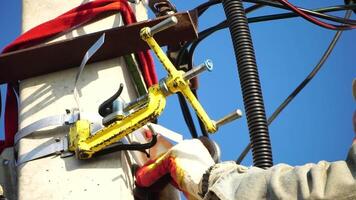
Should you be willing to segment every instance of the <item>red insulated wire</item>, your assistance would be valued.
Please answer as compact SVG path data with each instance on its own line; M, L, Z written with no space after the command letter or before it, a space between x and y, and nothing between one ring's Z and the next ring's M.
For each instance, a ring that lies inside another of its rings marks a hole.
M156 84L158 83L158 79L157 74L155 70L155 66L153 58L148 50L144 52L146 60L148 66L149 74L152 84Z
M143 73L143 74L147 87L149 87L153 84L150 73L150 67L147 63L146 56L144 52L139 52L138 55L139 60L141 65L141 69Z
M297 14L304 18L305 19L317 25L328 29L335 30L344 30L355 29L356 27L356 26L344 25L335 25L327 23L326 23L315 18L306 13L286 0L276 0L285 6L289 8Z

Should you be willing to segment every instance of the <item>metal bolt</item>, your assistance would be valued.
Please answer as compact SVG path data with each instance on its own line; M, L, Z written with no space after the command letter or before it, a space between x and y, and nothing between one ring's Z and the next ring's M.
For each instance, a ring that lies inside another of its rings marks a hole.
M209 59L207 60L203 63L199 65L198 66L193 68L184 74L183 77L185 80L189 80L193 78L194 77L195 77L206 70L210 71L209 72L213 70L213 62Z

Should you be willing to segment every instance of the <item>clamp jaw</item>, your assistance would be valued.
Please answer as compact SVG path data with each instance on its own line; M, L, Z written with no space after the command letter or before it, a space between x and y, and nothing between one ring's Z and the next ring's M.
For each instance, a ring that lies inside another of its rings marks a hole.
M134 101L115 111L112 106L114 99L118 97L122 90L121 86L119 90L113 97L103 103L99 108L99 112L104 118L103 123L105 127L98 131L92 135L90 133L89 122L80 120L70 129L70 150L76 152L78 159L87 159L91 157L96 153L117 142L125 136L142 127L152 120L159 116L165 107L167 97L178 92L182 93L189 102L203 123L206 129L209 133L213 133L217 131L218 127L242 116L242 112L238 110L218 121L211 120L200 103L191 91L189 80L206 70L211 71L213 66L211 61L209 60L202 64L185 73L181 70L177 70L155 40L153 36L157 33L173 26L177 23L177 19L172 16L151 28L147 27L141 29L140 36L150 47L159 59L168 73L168 75L157 84L150 87L147 94Z

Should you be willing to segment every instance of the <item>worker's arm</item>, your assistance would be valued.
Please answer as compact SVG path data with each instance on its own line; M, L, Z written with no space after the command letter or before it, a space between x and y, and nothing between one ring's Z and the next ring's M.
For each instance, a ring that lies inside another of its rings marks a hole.
M203 193L207 193L204 199L219 199L224 200L237 199L241 200L246 199L335 199L356 199L356 137L345 161L328 162L322 161L316 164L308 164L301 166L291 166L284 164L277 165L267 170L263 170L255 167L249 168L243 166L237 165L233 162L226 162L214 165L210 170L209 176L205 175L201 184ZM356 134L356 111L353 118L354 129Z
M285 164L279 164L267 170L263 170L255 167L249 168L243 166L237 165L233 162L226 162L215 165L210 170L209 176L205 175L205 180L203 179L201 184L203 193L207 192L204 199L219 199L223 200L234 199L322 199L356 199L356 137L345 161L330 162L322 161L316 164L308 164L301 166L297 166L293 167ZM356 134L356 111L353 116L353 122ZM204 188L203 184L208 186Z
M249 168L237 165L232 162L226 162L215 165L210 172L208 191L204 199L219 199L223 200L238 199L294 199L356 199L356 145L354 142L345 161L330 162L322 161L316 164L307 164L303 166L299 166L293 167L288 165L282 164L277 165L267 170L263 170L255 167Z
M215 164L208 151L198 139L184 141L175 146L156 159L148 162L136 172L136 183L142 187L148 187L155 183L161 178L168 174L172 177L172 183L186 194L189 199L219 199L223 200L238 199L336 199L356 199L356 143L355 141L345 161L330 162L322 161L316 164L309 164L294 167L284 164L277 165L267 170L254 167L250 168L235 164L235 162L226 162ZM205 173L210 168L210 173Z

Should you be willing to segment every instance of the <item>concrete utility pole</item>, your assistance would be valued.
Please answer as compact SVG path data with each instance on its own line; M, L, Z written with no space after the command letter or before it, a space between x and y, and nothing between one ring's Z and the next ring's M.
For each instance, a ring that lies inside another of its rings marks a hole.
M134 184L130 167L133 160L130 152L122 151L84 161L78 160L74 157L63 158L51 156L29 162L17 168L18 176L18 199L23 200L90 199L133 199L132 191ZM42 118L63 113L67 110L77 106L73 94L74 82L78 67L67 70L27 79L20 82L19 97L19 129L24 127ZM87 65L78 82L77 87L79 92L81 112L86 113L97 113L98 106L117 91L120 83L124 83L125 87L121 96L127 103L137 97L123 58L112 59ZM23 0L22 15L22 33L65 12L88 1L78 0L65 1L55 0ZM115 14L98 21L76 29L51 41L57 41L123 25L123 21L120 14ZM44 143L56 137L65 135L69 130L55 128L41 131L34 136L22 139L19 143L19 156L23 155ZM136 14L138 21L146 19L148 14L141 2L137 4L130 4ZM121 45L131 45L129 44L117 44Z

